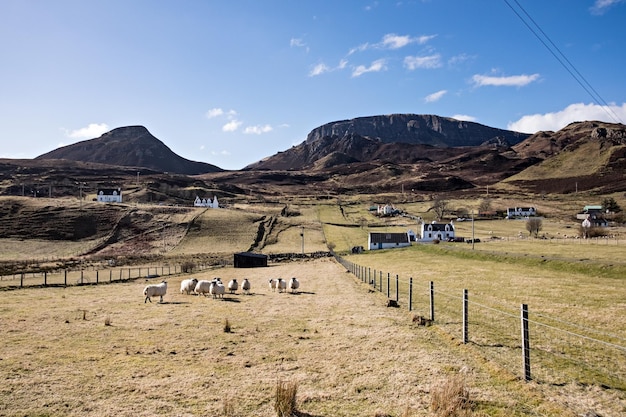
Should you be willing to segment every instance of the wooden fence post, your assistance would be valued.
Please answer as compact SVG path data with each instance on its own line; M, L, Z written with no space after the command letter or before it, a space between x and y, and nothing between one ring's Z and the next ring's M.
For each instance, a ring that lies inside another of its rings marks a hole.
M399 276L400 275L396 274L396 300L398 303L399 299Z
M462 331L463 343L466 344L468 343L468 290L464 288L463 293L463 329Z
M47 271L45 271L44 274L44 286L47 286Z
M21 273L20 278L20 287L23 287L24 273Z
M524 378L527 382L531 380L530 357L529 325L528 322L528 308L527 304L521 304L521 326L522 346L523 358Z
M65 269L64 272L64 285L67 286L67 269Z
M112 282L112 269L108 270L110 271L109 278L109 282Z
M390 298L390 273L387 273L387 298Z
M433 321L435 320L435 313L434 294L434 282L430 280L430 320Z
M379 291L382 292L383 292L383 287L382 276L381 274L379 281Z
M96 270L96 284L100 283L99 282L99 270Z
M413 296L412 291L413 293L413 279L414 278L410 277L409 282L409 311L412 311L412 305L413 299L412 301Z

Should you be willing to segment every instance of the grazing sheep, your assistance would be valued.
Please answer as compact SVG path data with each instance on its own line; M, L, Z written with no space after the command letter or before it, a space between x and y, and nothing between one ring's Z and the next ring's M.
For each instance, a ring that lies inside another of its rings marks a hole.
M163 303L163 296L166 295L167 289L167 281L163 281L159 284L149 285L145 287L143 293L145 296L144 304L148 301L152 302L150 297L156 296L160 296L160 302Z
M196 294L205 296L209 294L210 286L212 281L206 280L199 280L196 285L194 291Z
M300 285L299 281L296 277L292 277L289 281L289 287L292 293L297 291Z
M231 294L232 294L237 291L238 287L238 283L236 279L233 279L229 281L228 285L228 289Z
M269 287L271 291L275 292L277 284L277 280L273 279L269 279Z
M278 278L277 281L276 285L279 292L285 292L287 287L287 282L281 278Z
M195 278L191 279L186 279L181 282L180 291L181 294L184 293L188 295L194 291L198 282L199 281Z
M242 283L242 289L245 294L250 294L251 284L247 278L244 278L243 282Z
M213 295L213 298L222 298L223 300L223 296L225 292L225 287L222 282L217 280L212 280L209 289L209 294Z

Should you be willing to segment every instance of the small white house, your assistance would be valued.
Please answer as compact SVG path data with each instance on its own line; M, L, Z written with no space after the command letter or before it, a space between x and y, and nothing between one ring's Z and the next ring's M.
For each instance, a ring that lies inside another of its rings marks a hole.
M387 216L392 214L396 210L395 209L391 204L387 204L385 205L378 205L377 212L378 216Z
M507 218L512 219L510 218L529 217L533 217L537 215L537 210L533 207L516 207L512 208L507 208Z
M370 232L368 236L368 246L367 246L369 250L382 249L386 249L404 247L411 245L408 233L386 233Z
M122 202L122 196L121 188L115 189L98 189L97 194L97 202L104 202L109 203L113 202L120 203Z
M212 200L210 198L204 199L200 199L197 195L194 201L194 206L197 207L218 208L219 208L219 203L216 195Z
M421 228L421 242L428 242L436 240L442 241L446 241L449 239L455 239L455 228L453 223L451 222L447 224L432 222L434 223L422 223Z

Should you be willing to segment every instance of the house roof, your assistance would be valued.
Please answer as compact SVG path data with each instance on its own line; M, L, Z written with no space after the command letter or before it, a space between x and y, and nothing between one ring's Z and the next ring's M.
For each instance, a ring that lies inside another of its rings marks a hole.
M407 233L385 233L371 232L369 234L371 243L410 243L409 238Z
M422 226L422 230L426 231L452 231L454 230L454 226L452 224L436 223L424 223ZM448 230L446 230L446 227L448 227Z

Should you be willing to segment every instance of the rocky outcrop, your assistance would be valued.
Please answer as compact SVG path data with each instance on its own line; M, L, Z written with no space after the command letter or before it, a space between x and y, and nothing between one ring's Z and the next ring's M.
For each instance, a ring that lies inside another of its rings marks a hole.
M222 171L222 169L210 164L188 160L176 154L162 142L154 136L143 126L129 126L117 128L97 138L80 142L59 148L39 156L34 159L61 159L121 166L144 167L160 172L165 172L189 175L194 175Z

